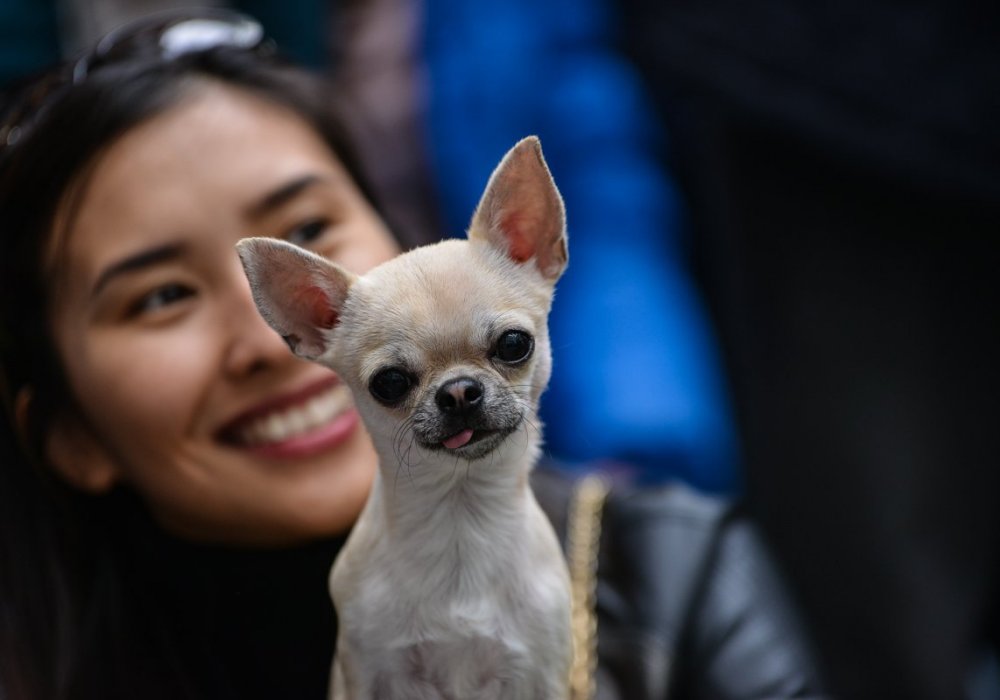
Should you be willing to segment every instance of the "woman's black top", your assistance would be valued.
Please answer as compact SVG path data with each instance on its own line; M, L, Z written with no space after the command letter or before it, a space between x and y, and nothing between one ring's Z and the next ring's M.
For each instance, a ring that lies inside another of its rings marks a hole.
M810 697L819 694L819 684L809 646L770 560L750 523L727 505L680 487L613 492L605 508L598 583L598 700L688 698ZM87 698L251 700L261 698L325 699L337 624L327 589L328 571L343 540L328 540L294 548L265 551L192 544L166 535L137 509L134 522L115 557L122 573L101 590L110 606L95 600L94 614L111 616L93 621L93 646L71 697ZM540 471L535 474L536 494L562 536L570 483L552 473Z

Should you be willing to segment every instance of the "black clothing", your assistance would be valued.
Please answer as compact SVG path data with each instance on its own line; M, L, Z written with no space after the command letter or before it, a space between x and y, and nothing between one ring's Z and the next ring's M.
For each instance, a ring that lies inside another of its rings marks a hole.
M635 700L673 698L763 698L812 696L817 692L816 668L762 544L747 521L723 503L677 486L647 490L616 489L606 505L600 553L598 605L599 700ZM143 698L232 700L325 698L335 636L335 615L327 593L327 574L342 540L271 551L245 550L189 543L166 535L138 508L118 561L125 562L124 589L107 588L107 596L120 596L123 637L136 643L109 655L106 638L81 688L100 690L77 695L112 700L135 697L135 688L150 688ZM553 472L537 470L534 477L536 494L562 534L571 482Z
M326 699L329 669L335 643L336 619L327 588L327 575L344 538L331 539L289 548L262 550L200 544L178 539L164 532L137 503L118 510L129 512L130 526L116 541L115 564L121 572L106 577L96 609L115 612L117 619L95 620L95 651L92 662L84 661L83 691L74 697L107 700L135 700L138 687L144 700ZM131 642L125 648L108 648L123 639ZM124 493L111 497L129 501Z
M811 646L764 545L750 522L731 504L678 485L638 488L619 483L612 488L602 520L597 596L599 662L597 700L637 700L673 698L717 700L744 698L790 698L819 697L822 688ZM556 473L538 469L532 477L536 495L565 543L568 483Z

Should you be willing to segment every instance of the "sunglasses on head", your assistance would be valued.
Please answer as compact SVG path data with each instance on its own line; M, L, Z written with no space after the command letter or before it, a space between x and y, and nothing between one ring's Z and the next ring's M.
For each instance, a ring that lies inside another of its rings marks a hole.
M76 61L62 66L30 81L15 91L0 114L0 154L20 141L45 110L74 85L80 85L91 75L105 67L139 59L157 59L169 62L184 56L224 48L254 51L265 57L275 54L275 44L265 37L262 26L253 18L234 11L208 9L194 13L187 11L170 11L153 14L118 28L105 35L91 50Z

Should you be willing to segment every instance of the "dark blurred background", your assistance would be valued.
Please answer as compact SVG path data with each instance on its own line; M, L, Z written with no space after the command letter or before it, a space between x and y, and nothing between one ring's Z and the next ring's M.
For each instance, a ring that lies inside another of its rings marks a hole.
M672 134L670 158L692 209L694 260L717 323L734 387L744 448L748 497L784 565L821 646L834 687L846 697L908 698L996 697L998 515L1000 511L1000 282L1000 4L953 2L741 0L622 1L624 48L639 67Z

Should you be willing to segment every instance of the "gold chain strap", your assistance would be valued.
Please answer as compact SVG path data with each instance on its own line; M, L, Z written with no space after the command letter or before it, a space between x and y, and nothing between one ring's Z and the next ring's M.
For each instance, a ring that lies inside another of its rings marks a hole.
M608 482L600 475L590 474L581 479L574 490L568 515L567 536L567 554L572 595L571 624L573 647L573 661L570 678L570 700L592 700L596 689L597 647L596 589L602 512L609 490Z

